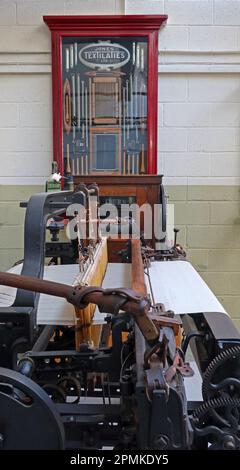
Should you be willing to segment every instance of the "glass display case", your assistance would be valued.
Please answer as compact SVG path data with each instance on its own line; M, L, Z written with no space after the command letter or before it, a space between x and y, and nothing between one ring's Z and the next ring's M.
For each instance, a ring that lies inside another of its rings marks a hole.
M148 78L147 69L148 43L146 38L136 37L118 37L110 38L104 37L96 38L92 37L78 38L70 36L62 39L62 76L63 98L63 151L65 172L74 175L101 174L147 174L147 82Z
M158 56L158 30L167 17L163 15L139 16L101 16L95 17L87 16L43 17L52 32L53 116L54 142L54 158L58 163L61 173L65 175L66 181L71 181L73 176L94 175L119 175L130 176L156 174L157 144L157 78Z

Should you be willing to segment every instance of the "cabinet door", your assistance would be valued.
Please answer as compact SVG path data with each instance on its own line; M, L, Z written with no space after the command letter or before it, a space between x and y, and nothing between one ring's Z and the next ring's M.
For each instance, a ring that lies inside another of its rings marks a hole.
M67 37L62 39L63 134L63 149L65 176L96 174L112 174L133 175L146 174L148 169L147 161L148 145L147 133L148 129L147 119L148 47L148 39L143 37L126 37L97 38Z

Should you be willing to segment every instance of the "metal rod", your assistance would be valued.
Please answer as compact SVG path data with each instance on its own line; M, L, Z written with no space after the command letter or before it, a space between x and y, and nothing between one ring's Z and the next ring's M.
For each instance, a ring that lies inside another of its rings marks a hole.
M135 93L135 126L136 140L138 143L138 80L136 75L135 77L134 83Z
M121 91L122 89L121 82L121 78L119 78L118 81L118 99L119 115L119 124L121 124L122 110L122 95L121 97L122 93Z
M140 170L140 174L144 174L145 172L145 165L144 150L144 144L142 144L141 151L141 159Z
M119 86L117 81L115 84L115 118L117 119L119 116L118 99L118 94Z
M142 84L141 82L140 93L140 114L139 118L140 122L141 134L145 133L144 132L144 102L143 89Z
M141 48L141 57L140 62L141 60L141 64L140 68L143 73L144 69L144 48Z
M136 155L136 174L139 174L139 156L137 152Z
M80 158L77 158L77 162L75 163L77 163L76 174L79 175L80 174L79 169L79 162Z
M133 106L133 78L131 73L130 78L130 111L131 127L133 128L134 111Z
M85 130L84 121L82 124L82 139L84 142L85 134Z
M73 44L71 44L70 47L70 68L72 69L74 65L74 51Z
M92 123L92 79L90 76L89 81L89 124L91 127Z
M76 160L72 159L72 175L75 176L75 161Z
M80 105L80 92L81 94L80 87L80 74L77 74L77 116L78 120L77 121L78 128L80 131L81 122L81 118L80 114L81 110Z
M81 156L81 173L83 176L84 172L84 158L82 154Z
M127 88L123 87L123 130L122 128L123 136L123 146L125 149L126 145L126 89Z
M140 67L140 48L139 44L137 44L136 49L136 66L138 70Z
M65 53L65 69L67 73L69 70L69 48L66 48Z
M43 351L47 348L49 342L53 335L55 330L55 326L50 326L46 325L37 340L33 346L31 350L34 352L38 352Z
M82 105L82 119L84 119L84 82L82 79L81 84L81 89Z
M133 42L132 57L132 64L135 65L136 57L136 44L137 43Z
M73 137L74 141L75 140L76 126L75 128L76 120L76 97L75 80L75 74L72 74L72 119Z
M85 128L86 132L86 146L88 149L88 95L87 97L88 90L86 86L85 89L85 116L86 130Z
M75 66L77 66L78 59L77 54L77 44L75 41L74 46L74 58Z
M70 158L70 146L71 145L67 144L67 161L66 172L67 174L71 174Z
M126 83L126 112L127 128L127 133L126 131L127 136L127 140L129 140L129 82L127 78Z
M108 313L115 313L117 307L123 298L120 292L116 293L116 289L112 288L112 293L107 289L108 294L106 296L106 291L98 286L93 289L93 287L79 286L75 288L71 286L63 284L31 277L7 273L0 272L0 284L7 285L14 287L64 298L70 303L79 308L84 307L92 303L99 306L99 310ZM132 247L132 286L133 290L130 294L129 290L126 297L126 289L121 289L124 296L125 302L121 302L121 310L131 314L134 318L143 335L150 345L154 345L158 341L159 335L159 331L147 314L150 307L149 301L146 297L146 287L144 281L144 276L141 255L141 250L134 244ZM139 240L131 240L135 242L139 242Z

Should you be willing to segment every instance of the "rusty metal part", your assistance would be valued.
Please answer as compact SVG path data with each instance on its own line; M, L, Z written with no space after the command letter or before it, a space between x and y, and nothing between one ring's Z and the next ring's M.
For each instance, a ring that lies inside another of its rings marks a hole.
M144 298L147 299L147 288L145 282L143 262L142 260L141 245L140 240L132 239L131 242L132 271L132 281L131 285L132 289ZM159 336L159 331L150 318L148 314L149 308L146 310L146 314L139 317L138 325L144 336L146 339L146 333L150 341L152 341L154 345L158 342Z
M150 311L149 316L153 322L158 328L165 327L169 327L173 329L175 337L176 336L177 336L182 325L180 318L174 317L173 318L163 315L155 315L155 313L151 313Z
M158 331L152 321L147 315L150 306L148 298L130 289L121 288L117 289L106 289L96 286L88 286L90 287L80 286L75 287L55 282L47 281L32 277L0 272L0 284L6 285L14 287L64 298L70 303L77 307L82 308L86 307L90 302L99 306L99 310L108 313L116 313L116 306L120 305L122 310L132 315L139 327L143 335L150 345L154 344L157 340L159 335Z
M164 376L164 368L167 363L168 340L163 333L161 340L154 346L150 349L145 352L144 359L145 372L146 384L146 392L150 401L152 399L152 395L154 390L159 389L165 390L168 397L169 387Z
M144 365L146 370L150 367L153 360L155 361L155 355L158 359L158 363L163 367L167 366L166 365L167 356L168 348L168 341L167 337L163 334L162 336L156 344L151 348L145 351L144 358Z
M160 366L159 364L159 360L155 361L152 361L151 364L150 368L145 371L145 375L147 384L147 395L150 400L152 397L153 391L157 389L161 389L165 390L168 395L169 389L169 388L164 377L163 370Z
M170 310L166 310L165 305L162 303L157 303L154 305L154 309L155 309L157 314L168 317L173 318L175 314L174 311Z
M165 375L165 380L169 385L177 373L178 372L180 372L183 377L190 377L194 375L194 372L189 363L185 363L182 356L181 352L177 349L176 354L173 363L166 372Z

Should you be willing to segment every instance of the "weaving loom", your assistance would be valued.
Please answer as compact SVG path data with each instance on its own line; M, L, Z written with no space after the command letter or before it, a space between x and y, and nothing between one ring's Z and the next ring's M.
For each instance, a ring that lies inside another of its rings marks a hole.
M239 370L240 336L223 307L189 262L182 258L177 258L179 251L176 246L169 254L142 247L139 240L132 240L128 247L130 263L108 263L107 240L101 238L88 250L83 263L77 250L74 264L43 266L43 251L28 250L30 242L27 237L24 263L11 269L9 273L0 273L0 395L0 422L4 423L4 449L41 449L86 448L91 440L91 448L102 449L104 445L119 449L163 449L160 436L164 436L164 449L205 449L240 448L236 425L238 419L240 374ZM80 193L34 196L28 205L26 223L31 222L27 232L36 247L44 248L44 242L34 243L36 238L44 240L40 231L45 229L40 220L47 220L46 214L61 213L71 203L82 195L82 188ZM56 253L59 246L65 254L67 247L60 242L48 248L48 252ZM185 354L188 350L191 343L191 363L185 362ZM32 224L33 213L40 228ZM35 211L38 203L42 218ZM20 425L22 430L21 434L15 435ZM31 402L31 407L26 407L26 399Z

